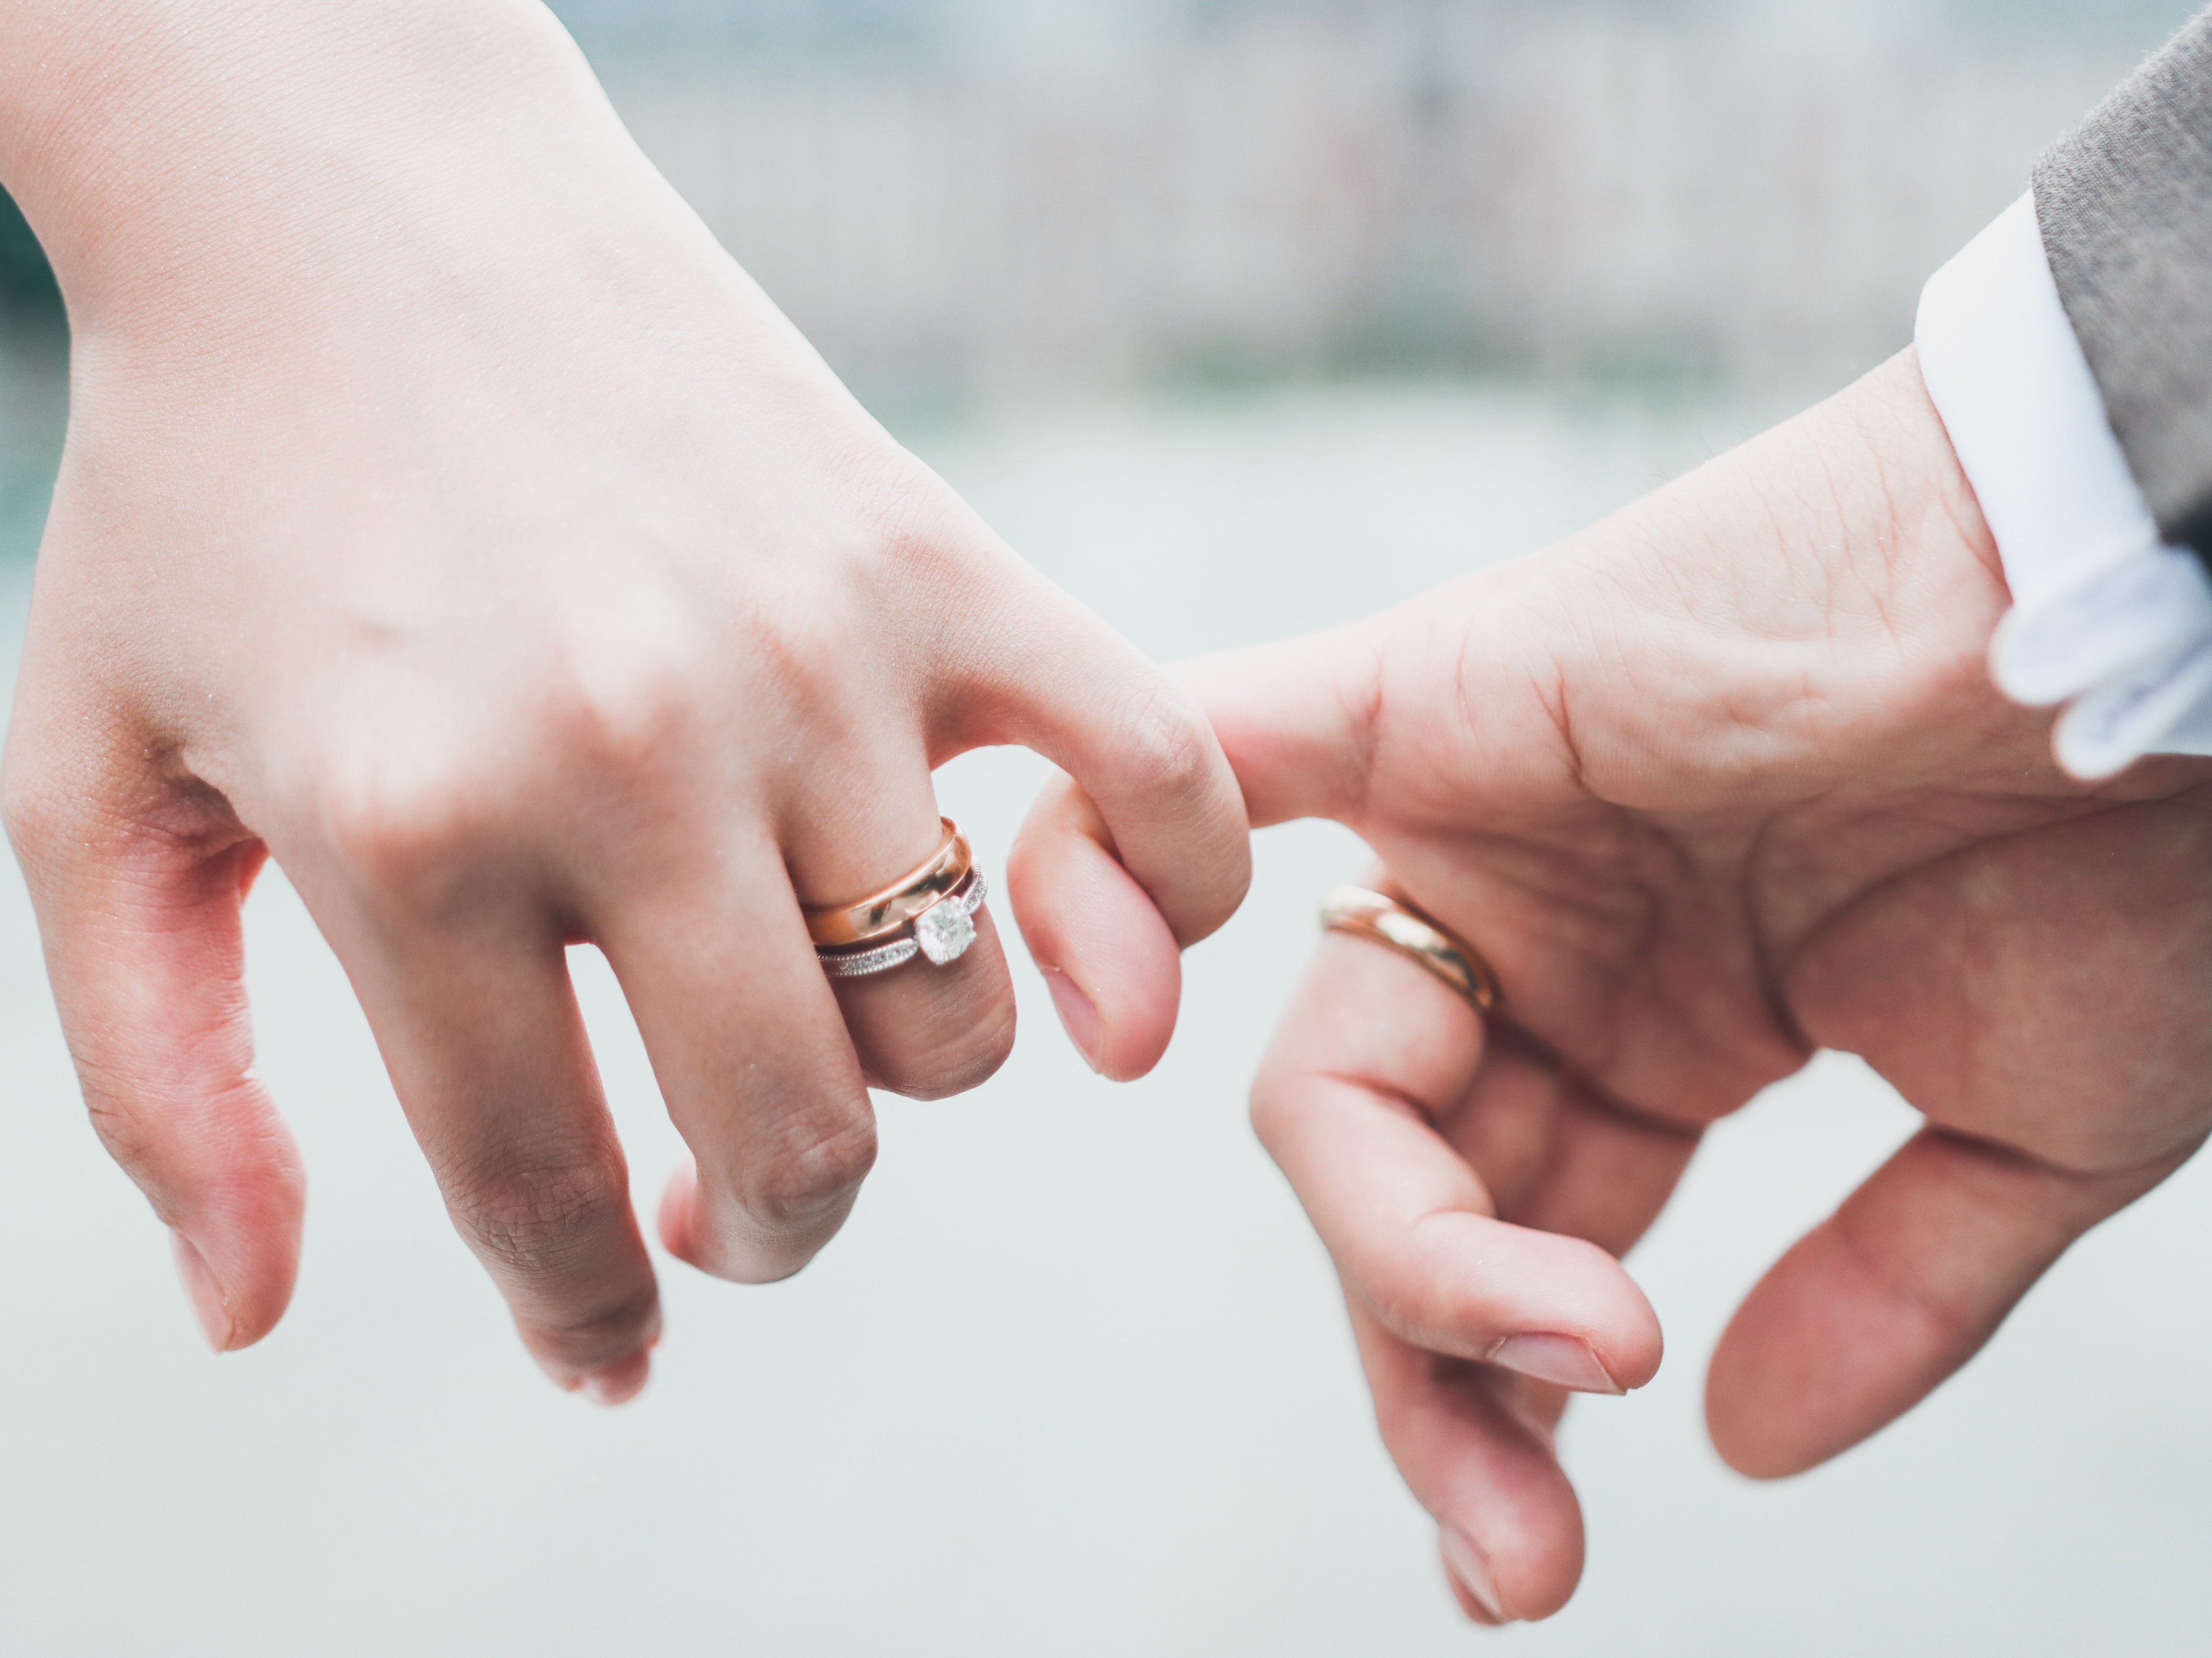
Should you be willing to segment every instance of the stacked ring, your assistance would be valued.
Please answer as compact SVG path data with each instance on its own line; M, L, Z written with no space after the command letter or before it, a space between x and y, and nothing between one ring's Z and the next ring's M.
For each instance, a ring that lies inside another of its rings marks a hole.
M860 978L888 971L919 957L939 967L962 957L977 936L974 918L988 897L988 887L963 835L950 819L940 819L944 835L931 858L900 880L853 904L807 908L805 918L820 963L832 978Z
M1481 1014L1488 1014L1501 995L1497 977L1483 957L1462 939L1407 903L1367 889L1345 885L1331 891L1324 901L1321 915L1326 929L1370 939L1407 957L1456 991Z

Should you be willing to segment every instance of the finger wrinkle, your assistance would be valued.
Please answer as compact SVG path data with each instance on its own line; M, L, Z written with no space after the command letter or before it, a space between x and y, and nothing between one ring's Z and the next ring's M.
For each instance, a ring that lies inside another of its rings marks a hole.
M1304 1073L1319 1081L1334 1083L1351 1090L1429 1128L1436 1129L1437 1118L1458 1102L1429 1106L1402 1088L1347 1072L1323 1068Z

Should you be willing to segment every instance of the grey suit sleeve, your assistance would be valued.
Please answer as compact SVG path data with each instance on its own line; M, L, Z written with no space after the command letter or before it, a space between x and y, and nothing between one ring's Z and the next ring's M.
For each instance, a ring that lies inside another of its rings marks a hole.
M2034 179L2035 209L2058 292L2105 400L2107 416L2166 539L2193 549L2212 567L2212 9L2201 15L2039 164Z

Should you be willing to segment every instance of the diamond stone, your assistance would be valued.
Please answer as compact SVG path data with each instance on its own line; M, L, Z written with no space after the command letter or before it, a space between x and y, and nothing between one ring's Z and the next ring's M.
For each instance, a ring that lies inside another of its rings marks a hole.
M922 955L933 965L943 966L960 957L977 937L975 926L968 908L955 899L940 902L922 914L915 922L915 939Z

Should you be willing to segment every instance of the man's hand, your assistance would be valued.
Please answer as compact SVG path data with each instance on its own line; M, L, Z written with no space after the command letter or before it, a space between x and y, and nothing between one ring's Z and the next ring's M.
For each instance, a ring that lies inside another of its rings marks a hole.
M800 905L849 902L914 868L939 842L932 768L969 746L1027 743L1081 778L1110 826L1117 859L1066 916L1056 892L1029 898L1073 950L1128 952L1164 968L1242 896L1249 851L1234 780L1189 696L1018 558L865 414L630 145L573 47L542 8L516 0L131 4L20 6L0 46L0 167L56 257L75 328L72 424L42 555L6 767L7 818L37 903L63 1018L100 1133L167 1224L207 1333L225 1350L259 1339L291 1293L303 1204L297 1156L253 1072L239 943L240 901L265 856L282 865L345 965L458 1225L505 1292L529 1348L560 1383L619 1400L644 1381L658 1295L563 961L567 944L588 939L612 961L697 1168L672 1186L661 1215L667 1246L708 1272L751 1281L793 1272L839 1228L875 1151L867 1084L925 1097L973 1086L1004 1058L1014 1017L1005 961L991 926L957 964L830 985L811 952Z
M1659 1212L1706 1127L1827 1046L1862 1054L1927 1117L1925 1129L1766 1277L1721 1343L1707 1395L1715 1442L1732 1465L1759 1477L1803 1470L1875 1431L1964 1363L2074 1237L2154 1186L2192 1152L2212 1113L2212 768L2159 762L2096 789L2068 780L2048 759L2050 717L2008 707L1990 686L1984 654L2008 598L1991 543L1908 353L1834 399L1550 552L1322 637L1200 663L1190 674L1240 777L1255 823L1328 816L1365 837L1398 891L1473 942L1498 970L1505 1000L1486 1031L1464 1003L1414 965L1362 939L1327 938L1255 1086L1254 1116L1340 1266L1385 1439L1414 1492L1439 1521L1450 1575L1469 1613L1491 1620L1546 1616L1565 1602L1581 1568L1580 1520L1549 1441L1567 1387L1600 1393L1641 1385L1660 1357L1652 1315L1615 1262ZM1072 810L1066 793L1041 807L1033 834Z

